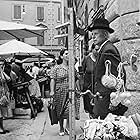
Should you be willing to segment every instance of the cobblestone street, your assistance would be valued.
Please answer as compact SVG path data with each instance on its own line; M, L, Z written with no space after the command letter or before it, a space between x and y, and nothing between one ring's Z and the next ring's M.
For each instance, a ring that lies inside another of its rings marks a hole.
M4 125L6 129L10 130L10 133L2 135L0 135L0 140L69 140L69 136L67 135L63 136L63 137L58 135L59 130L59 126L57 125L55 125L51 126L50 124L49 115L48 117L47 102L48 102L46 99L46 103L45 106L44 111L38 114L35 120L34 119L30 119L30 116L23 116L17 117L17 115L14 119L10 119L4 120ZM81 101L81 106L80 111L81 119L77 121L76 122L76 134L77 136L82 133L80 126L83 126L84 121L88 118L88 115L84 113L82 102L82 98Z
M41 134L44 127L44 123L46 120L47 113L46 112L46 105L48 104L46 104L43 112L39 113L38 114L36 118L37 119L30 119L30 116L29 115L25 116L17 116L12 119L10 119L4 120L4 124L5 128L9 130L11 132L3 135L0 135L0 140L38 140Z
M59 131L59 125L55 125L51 126L50 123L49 118L47 115L46 124L44 130L39 140L69 140L69 136L68 135L62 136L60 136L58 135ZM80 113L80 120L76 120L76 125L75 125L76 127L75 128L76 132L75 133L77 137L75 138L78 138L81 133L82 135L82 131L80 127L81 125L83 128L83 123L84 123L87 118L88 120L88 114L85 114L83 107L83 102L81 97Z
M50 120L48 114L47 105L48 99L46 99L46 102L45 107L43 112L39 113L38 114L36 118L37 119L30 119L30 116L17 116L13 119L10 119L4 120L4 125L6 129L10 130L10 133L2 135L0 135L0 140L69 140L69 135L61 136L58 135L59 131L59 125L53 125L53 127L50 123ZM81 126L83 127L85 120L89 119L88 114L84 112L83 105L83 101L81 97L80 114L80 120L76 120L76 129L75 127L76 132L75 132L78 139L79 137L79 135L82 134ZM135 106L139 107L138 104L139 98L139 92L131 92L132 96L133 95L131 100L133 103L125 114L126 117L134 107ZM138 98L134 98L137 97L138 97Z

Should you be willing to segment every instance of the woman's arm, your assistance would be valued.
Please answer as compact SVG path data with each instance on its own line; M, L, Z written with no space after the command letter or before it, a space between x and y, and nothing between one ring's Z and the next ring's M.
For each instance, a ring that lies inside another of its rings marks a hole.
M50 84L50 96L53 96L54 95L55 87L55 80L53 79L51 79Z

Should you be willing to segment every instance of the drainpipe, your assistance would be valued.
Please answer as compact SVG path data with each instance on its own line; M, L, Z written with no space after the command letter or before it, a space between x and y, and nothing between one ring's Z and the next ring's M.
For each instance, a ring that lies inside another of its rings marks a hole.
M64 0L61 0L61 7L62 15L61 13L62 19L62 25L64 22Z

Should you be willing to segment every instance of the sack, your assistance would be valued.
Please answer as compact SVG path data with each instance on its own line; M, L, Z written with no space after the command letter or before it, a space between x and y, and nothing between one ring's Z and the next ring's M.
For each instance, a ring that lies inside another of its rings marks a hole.
M53 102L48 102L48 110L51 123L51 125L58 124L58 120L57 115L56 108Z
M0 105L4 107L7 107L9 105L9 101L6 95L3 95L0 99Z

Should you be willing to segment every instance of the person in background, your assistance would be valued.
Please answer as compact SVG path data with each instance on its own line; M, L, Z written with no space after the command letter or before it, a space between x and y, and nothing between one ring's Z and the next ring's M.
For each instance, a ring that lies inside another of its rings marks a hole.
M22 64L21 61L14 58L11 60L11 71L12 69L13 73L14 71L17 76L18 77L17 82L20 82L21 78L20 80L20 69Z
M58 57L62 60L58 61L63 63L59 63L61 64L55 66L52 70L50 74L51 81L50 84L50 95L53 96L54 103L56 107L57 115L59 121L60 129L59 135L62 136L65 134L69 134L69 110L68 106L69 102L68 98L69 94L69 84L68 79L69 75L68 58L68 50L66 49L62 49L60 52L60 57ZM79 79L75 78L77 82L77 80ZM78 89L78 86L77 87Z
M9 90L7 85L6 80L3 74L3 67L4 63L3 59L0 58L0 134L4 134L9 133L9 130L4 129L3 123L3 119L5 116L6 114L7 116L7 112L4 111L8 111L3 108L6 108L2 106L2 100L1 100L5 94L6 95L8 99L10 95L9 94ZM8 104L7 105L8 107Z
M46 64L42 64L40 68L38 76L41 77L42 77L46 76L46 72L47 68Z
M116 91L115 87L113 88L111 88L104 86L101 80L103 76L104 75L105 75L106 68L105 65L106 60L109 60L111 63L111 70L110 68L111 74L113 74L116 78L118 75L117 67L121 61L121 58L118 50L109 40L109 34L114 32L114 30L113 29L109 27L109 22L105 18L101 18L95 20L93 25L88 28L88 30L92 32L92 35L93 43L96 45L95 48L98 49L98 54L95 67L95 76L94 80L95 84L95 90L94 88L95 94L101 95L99 96L103 98L99 98L97 96L94 100L94 106L93 110L94 118L98 118L99 116L102 120L103 119L109 114L107 113L112 113L118 115L123 115L124 113L127 109L128 108L121 104L120 103L118 109L112 112L109 108L110 100L110 93ZM106 82L107 86L108 85L112 84L108 79ZM123 72L124 78L123 76L125 82L126 79L125 78L125 72Z
M18 77L14 71L12 71L12 69L11 65L7 62L5 62L4 71L9 77L9 80L7 80L7 84L10 91L11 93L12 89L12 85L16 83L18 79Z
M33 67L31 64L26 72L27 73L32 77L33 77L32 67Z
M41 97L41 93L39 85L37 81L35 80L37 79L35 79L31 76L21 67L20 74L22 78L22 82L29 82L30 83L28 88L30 92L30 96Z
M34 64L32 68L32 74L34 75L31 75L35 78L33 79L37 79L38 73L39 75L39 70L40 70L37 63L35 61Z
M91 47L91 52L86 56L84 58L82 62L83 75L84 80L83 85L83 92L87 92L85 91L90 90L94 95L94 81L95 73L94 75L95 70L96 56L95 56L97 52L96 53L95 46L93 43ZM91 117L93 113L93 106L91 104L91 96L90 98L89 94L85 94L84 96L83 94L84 109L87 114L88 112L90 117Z

